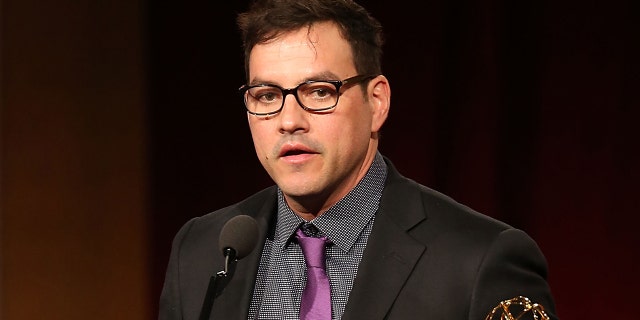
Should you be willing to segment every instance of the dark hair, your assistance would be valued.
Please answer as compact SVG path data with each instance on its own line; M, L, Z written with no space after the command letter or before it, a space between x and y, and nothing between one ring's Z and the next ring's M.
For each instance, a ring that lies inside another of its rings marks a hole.
M382 74L381 62L383 39L382 25L366 11L363 7L351 0L256 0L251 3L248 11L238 14L237 23L242 35L244 54L245 73L248 81L249 73L249 59L250 53L254 46L276 38L283 33L296 30L303 27L309 27L316 22L334 21L341 29L341 34L350 44L352 50L355 68L359 74Z

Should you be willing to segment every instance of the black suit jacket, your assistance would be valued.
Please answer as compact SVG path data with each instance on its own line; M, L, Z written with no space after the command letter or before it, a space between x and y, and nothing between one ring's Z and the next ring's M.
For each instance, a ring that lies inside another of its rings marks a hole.
M554 302L546 280L547 262L533 239L522 231L474 211L446 196L400 175L389 160L385 158L389 168L379 210L342 319L411 319L482 320L501 301L518 296L525 296L542 305L552 319L556 319ZM160 301L159 320L198 319L210 277L224 268L224 258L218 247L220 229L232 217L242 214L253 216L259 224L259 242L255 250L238 262L235 273L221 295L215 299L211 319L246 319L257 272L262 246L269 231L274 228L277 208L276 186L263 190L241 202L191 220L185 224L175 236Z

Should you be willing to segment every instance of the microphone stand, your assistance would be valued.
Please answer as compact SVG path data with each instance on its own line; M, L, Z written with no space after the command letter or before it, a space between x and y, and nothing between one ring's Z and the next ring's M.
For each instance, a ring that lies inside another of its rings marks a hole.
M211 276L203 303L200 315L199 320L209 320L215 298L220 295L222 291L233 275L235 271L235 265L237 261L236 256L236 251L231 248L224 248L225 264L225 269L216 273L215 275Z

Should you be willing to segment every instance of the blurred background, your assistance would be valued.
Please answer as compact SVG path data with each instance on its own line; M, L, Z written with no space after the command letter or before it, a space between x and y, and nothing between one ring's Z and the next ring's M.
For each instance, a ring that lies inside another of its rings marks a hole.
M0 320L60 319L155 319L172 237L186 220L231 204L271 184L255 156L238 87L244 82L243 59L234 16L247 7L247 1L39 0L0 0ZM438 0L421 3L401 1L361 1L386 27L385 73L392 85L392 109L383 133L381 149L405 175L447 194L477 210L525 230L537 241L549 261L549 277L561 319L629 319L637 317L635 290L640 284L635 262L640 260L639 202L640 6L637 1L508 1Z

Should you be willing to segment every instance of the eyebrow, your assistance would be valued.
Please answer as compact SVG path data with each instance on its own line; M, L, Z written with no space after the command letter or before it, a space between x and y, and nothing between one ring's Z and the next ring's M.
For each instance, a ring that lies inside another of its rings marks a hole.
M341 80L337 75L332 72L324 71L305 78L295 84L298 85L307 81L312 81L335 80ZM281 86L281 84L271 81L263 80L259 78L254 78L248 85L252 86L257 85L274 85Z

